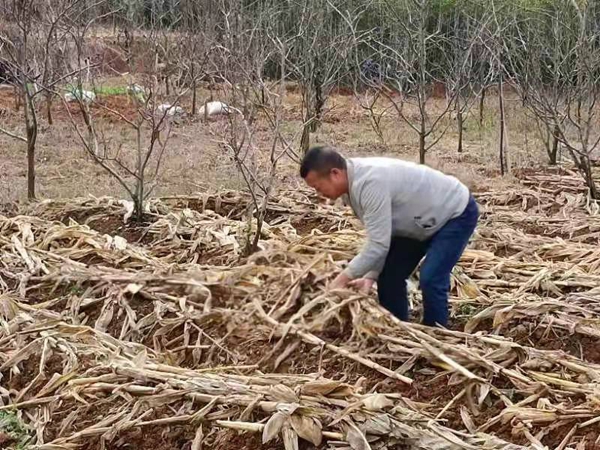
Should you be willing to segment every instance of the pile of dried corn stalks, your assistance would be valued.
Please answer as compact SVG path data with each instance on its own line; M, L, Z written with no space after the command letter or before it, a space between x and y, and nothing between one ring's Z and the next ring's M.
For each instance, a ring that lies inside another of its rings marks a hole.
M590 347L600 338L600 250L597 244L600 220L578 184L565 175L540 175L523 180L525 188L511 192L479 194L483 215L477 236L452 277L453 330L442 330L400 323L380 308L374 299L349 291L329 292L325 282L361 247L363 235L350 216L333 207L319 204L299 193L287 193L271 202L258 253L246 258L240 253L248 233L247 199L236 193L213 196L165 198L148 204L148 224L129 242L117 233L96 232L95 224L112 215L121 221L130 213L129 204L108 198L42 203L18 216L0 218L0 411L15 411L32 430L31 444L40 449L120 447L157 432L165 445L175 449L183 439L188 449L217 448L225 429L261 434L264 443L278 439L288 449L297 449L304 440L319 448L356 449L585 449L600 445L600 360L582 346L575 352L571 344L581 338ZM418 311L419 292L412 296ZM172 429L180 430L169 442Z

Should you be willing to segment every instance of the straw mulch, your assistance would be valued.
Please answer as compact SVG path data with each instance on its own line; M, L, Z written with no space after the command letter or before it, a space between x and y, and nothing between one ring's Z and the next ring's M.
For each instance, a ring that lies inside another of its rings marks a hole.
M249 227L248 197L238 193L157 199L149 203L142 226L123 221L131 212L129 203L109 198L40 203L9 217L0 215L0 413L12 411L28 426L31 446L41 449L185 448L190 449L276 448L395 449L600 449L600 268L600 214L575 176L551 173L523 175L522 188L511 192L479 192L482 222L452 279L452 320L450 329L432 329L395 320L377 304L376 297L345 290L330 292L325 285L360 248L365 234L346 210L319 203L307 193L283 193L270 204L258 252L248 257L243 254ZM416 322L420 312L420 293L411 289Z

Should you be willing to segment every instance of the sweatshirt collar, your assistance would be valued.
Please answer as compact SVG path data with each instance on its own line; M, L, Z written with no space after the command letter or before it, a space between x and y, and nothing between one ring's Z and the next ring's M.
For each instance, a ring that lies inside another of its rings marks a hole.
M352 206L350 198L350 194L352 191L352 187L354 179L355 171L354 162L350 159L346 159L346 169L348 181L348 192L342 196L343 201L346 206Z
M354 163L351 159L346 159L347 170L348 186L348 196L350 192L351 192L354 179L355 170Z

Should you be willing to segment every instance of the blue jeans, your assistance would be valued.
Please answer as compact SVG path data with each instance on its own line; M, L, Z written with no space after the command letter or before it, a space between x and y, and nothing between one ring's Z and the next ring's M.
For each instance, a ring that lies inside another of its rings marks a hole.
M437 325L448 326L448 295L451 272L463 253L477 225L479 214L478 207L472 195L467 206L461 215L449 221L434 235L427 242L401 237L393 237L384 267L378 278L378 295L380 304L401 320L408 321L409 315L406 281L425 255L425 259L420 272L420 285L423 295L423 324L431 326Z

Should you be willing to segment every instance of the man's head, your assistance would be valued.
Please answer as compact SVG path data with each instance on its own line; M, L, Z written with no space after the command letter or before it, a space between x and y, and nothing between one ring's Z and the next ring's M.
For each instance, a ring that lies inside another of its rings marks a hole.
M302 161L300 169L300 175L310 187L314 188L317 192L326 197L333 200L348 192L348 186L347 167L345 159L337 152L331 148L326 146L313 146L305 155Z

